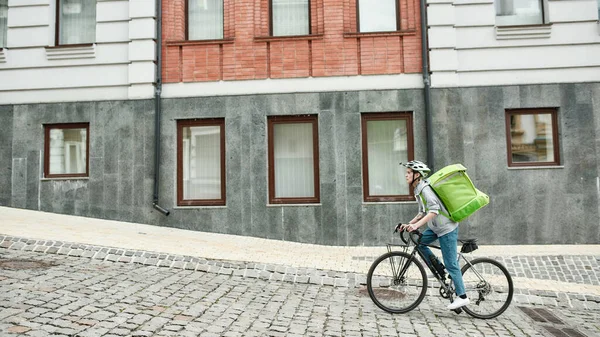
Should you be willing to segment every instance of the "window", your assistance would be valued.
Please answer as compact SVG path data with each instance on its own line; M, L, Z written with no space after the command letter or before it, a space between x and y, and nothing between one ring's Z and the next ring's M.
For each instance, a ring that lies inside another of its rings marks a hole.
M186 0L188 22L187 20L187 40L204 40L223 39L223 0Z
M412 193L404 178L405 171L398 163L413 160L412 113L370 113L362 115L362 139L363 161L363 188L364 200L368 202L395 201L402 201L413 200Z
M398 0L357 0L357 19L359 28L359 32L374 32L395 31L399 29L398 12Z
M0 48L5 48L7 44L7 29L8 7L8 0L0 0Z
M64 45L87 44L94 43L96 36L96 0L58 0L57 7L57 28L56 37L57 45Z
M178 206L226 205L225 184L225 124L224 119L207 119L205 120L192 120L178 121L177 126L177 190Z
M309 9L310 7L309 0L271 0L271 36L282 36L305 35L310 34L310 14Z
M557 122L557 113L556 109L521 109L519 110L507 110L506 121L507 142L508 154L508 167L528 166L559 165L558 131Z
M544 16L542 0L495 0L496 16L496 24L499 26L526 25L543 24L544 22L543 18Z
M309 116L268 117L268 148L269 170L269 203L319 203L319 161L317 116Z
M78 177L86 177L90 174L88 170L89 164L89 123L79 123L75 124L63 124L45 125L44 160L44 177L49 178Z

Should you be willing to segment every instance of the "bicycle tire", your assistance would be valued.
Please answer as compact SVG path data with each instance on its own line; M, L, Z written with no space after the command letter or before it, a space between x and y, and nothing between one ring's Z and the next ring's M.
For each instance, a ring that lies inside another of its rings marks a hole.
M411 311L419 305L425 297L427 289L427 276L421 263L409 254L395 251L384 254L375 260L371 266L367 276L367 287L369 295L373 302L380 308L387 312L397 314L405 313ZM398 274L400 268L406 264L407 261L408 264L402 280L398 279L394 282L393 274ZM413 301L411 296L405 305L392 306L392 302L401 303L403 299L410 295L419 295Z
M514 289L512 278L504 265L497 261L489 258L478 258L465 265L461 270L466 291L471 303L463 308L466 313L476 318L485 319L495 318L504 312L509 306L512 300ZM492 311L484 314L479 311L484 308L491 308ZM477 271L481 276L477 275L474 271ZM481 277L485 278L482 281Z

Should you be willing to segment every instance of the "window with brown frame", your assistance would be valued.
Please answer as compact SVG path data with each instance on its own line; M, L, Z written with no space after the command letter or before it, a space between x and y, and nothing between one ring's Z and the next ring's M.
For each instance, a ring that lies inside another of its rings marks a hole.
M506 110L506 124L508 159L508 167L535 166L555 166L560 165L558 137L557 109L545 109L522 109Z
M96 0L57 0L56 5L56 31L55 42L57 46L62 45L70 45L91 44L96 41Z
M396 31L400 29L399 10L398 0L356 0L357 12L356 16L358 29L359 32L381 32Z
M301 116L276 116L268 117L269 203L276 204L320 203L319 165L318 136L318 115L303 115Z
M186 40L214 40L223 39L224 23L224 0L186 0L185 4L186 8Z
M412 113L408 112L393 112L389 113L362 113L362 142L363 164L363 188L364 202L380 202L409 201L413 200L412 191L404 178L405 170L398 164L414 159Z
M177 206L209 206L226 204L225 153L225 120L221 118L209 119L181 120L177 122Z
M311 34L311 27L310 22L311 18L310 11L310 0L269 0L270 10L270 32L271 36L290 36L307 35Z
M74 123L72 124L50 124L44 125L44 178L66 178L89 177L89 123Z

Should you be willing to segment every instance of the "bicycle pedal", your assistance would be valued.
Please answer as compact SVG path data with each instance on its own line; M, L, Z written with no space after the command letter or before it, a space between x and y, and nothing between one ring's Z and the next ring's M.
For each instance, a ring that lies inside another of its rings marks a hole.
M455 309L453 310L456 314L460 314L464 311L460 308Z

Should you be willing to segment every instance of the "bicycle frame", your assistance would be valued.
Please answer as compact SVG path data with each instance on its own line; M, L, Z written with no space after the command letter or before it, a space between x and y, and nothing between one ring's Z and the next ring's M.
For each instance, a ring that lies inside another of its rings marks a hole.
M419 250L419 246L424 246L435 249L441 250L441 247L433 244L424 244L414 240L410 232L409 235L410 239L414 244L414 248L410 254L411 258L407 260L396 274L396 268L393 261L390 260L392 271L396 275L395 280L396 282L400 281L411 261L416 258L417 254L421 259L441 286L445 294L452 300L453 295L455 290L453 286L450 282L447 283L438 273L435 269L427 260L423 253ZM404 247L404 251L405 253L410 245L407 241L405 245L397 244L387 244L388 253L392 251L392 247L397 246ZM471 265L470 261L464 256L462 252L458 252L457 260L460 261L460 259L464 260L465 264ZM480 279L484 279L475 269L474 271ZM444 294L441 295L445 298Z

